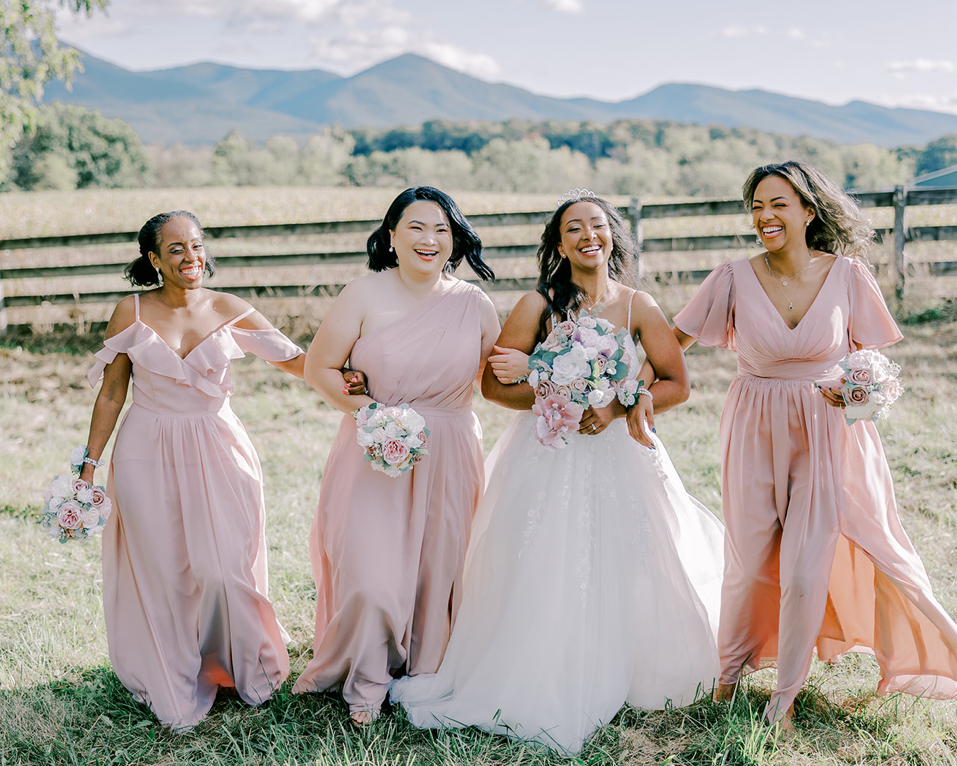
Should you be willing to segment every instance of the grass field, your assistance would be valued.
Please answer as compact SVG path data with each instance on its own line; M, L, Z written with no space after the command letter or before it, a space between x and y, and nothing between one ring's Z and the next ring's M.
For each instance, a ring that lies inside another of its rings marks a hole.
M65 472L68 449L85 441L93 395L84 378L98 337L72 333L0 341L0 764L297 764L374 766L424 764L559 764L563 759L476 731L430 734L412 729L398 712L387 715L361 734L347 726L344 708L334 697L292 697L286 684L267 707L252 710L231 696L220 698L207 720L185 737L170 734L122 688L109 666L102 616L99 544L58 545L36 525L41 492L55 473ZM873 697L878 678L873 660L856 655L833 667L816 663L798 702L798 734L786 743L776 742L760 722L760 712L774 684L773 670L752 675L731 707L704 701L680 710L653 712L626 709L591 741L576 762L584 764L926 764L957 764L957 703ZM957 614L957 431L957 315L939 296L949 282L916 286L906 308L912 313L927 309L922 322L905 327L906 340L890 352L903 366L907 394L881 429L895 478L903 523L922 554L938 598L951 614ZM266 478L271 598L290 635L293 680L310 658L315 599L306 543L324 461L340 416L302 384L253 359L236 363L234 405L259 451ZM4 194L0 238L133 229L159 210L190 207L208 225L380 217L397 189L195 189L185 190ZM688 357L694 388L689 404L658 419L658 429L690 491L712 509L720 509L717 426L724 393L735 371L733 354L693 348ZM645 237L737 232L747 225L744 215L647 222ZM555 204L552 196L456 194L467 213L548 209ZM297 304L276 305L271 317L301 339L313 326ZM477 404L488 450L512 415L480 400ZM669 316L687 300L688 287L653 288ZM911 224L954 223L957 211L927 208L916 210ZM0 268L40 256L23 251L0 252ZM699 253L689 256L705 265L732 254ZM68 262L82 255L65 251L47 255ZM497 262L496 269L522 269L522 265ZM118 250L117 264L135 255Z
M343 705L332 696L292 697L288 683L267 707L252 710L233 697L220 698L209 717L189 735L171 735L123 689L109 667L102 617L99 542L63 546L47 538L36 522L40 492L55 472L64 472L69 447L84 442L93 395L83 379L90 355L48 352L0 346L0 764L363 764L558 764L563 759L477 731L431 734L412 729L397 711L386 715L365 733L349 729ZM576 762L586 764L957 764L957 708L954 703L922 701L903 696L875 699L877 670L871 658L854 655L835 667L816 664L798 702L798 734L786 743L776 742L760 723L760 712L775 679L770 669L751 676L731 708L704 701L680 710L649 712L627 708L589 743ZM321 468L340 416L303 385L254 359L236 363L234 405L260 452L266 477L271 597L293 640L290 647L294 679L310 657L315 596L308 559L307 534L317 497ZM957 377L957 321L905 327L907 339L891 352L903 365L907 393L881 430L897 484L903 521L926 562L938 598L952 614L957 614L957 509L957 404L952 396ZM731 353L692 349L689 360L695 387L688 405L658 419L658 429L690 491L713 509L720 508L717 433L718 413L735 364ZM505 411L480 401L477 406L488 449L511 416Z

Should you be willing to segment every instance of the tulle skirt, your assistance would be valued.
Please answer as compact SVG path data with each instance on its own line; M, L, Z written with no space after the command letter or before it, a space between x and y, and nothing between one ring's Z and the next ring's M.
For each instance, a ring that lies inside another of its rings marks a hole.
M392 685L391 698L404 706L413 725L425 728L475 726L575 754L595 728L611 720L625 702L647 709L686 705L710 693L719 669L715 641L723 564L723 528L713 515L686 492L661 442L651 451L631 439L622 419L597 436L573 435L567 448L548 452L534 437L534 414L520 413L497 443L486 463L487 490L476 516L466 562L463 599L439 673L402 678Z

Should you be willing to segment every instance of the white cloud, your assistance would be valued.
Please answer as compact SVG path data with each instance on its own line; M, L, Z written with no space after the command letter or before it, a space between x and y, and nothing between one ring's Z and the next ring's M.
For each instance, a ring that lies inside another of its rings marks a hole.
M584 6L581 0L540 0L541 4L553 11L570 14L581 14L584 10Z
M945 96L938 96L926 94L915 94L902 98L897 98L886 96L880 99L880 103L885 106L927 110L957 114L957 95Z
M747 26L741 25L729 25L722 28L719 33L722 36L728 38L740 38L766 35L768 32L768 28L758 25Z
M917 72L921 73L932 72L936 72L951 73L957 71L957 67L952 61L944 59L936 60L918 58L914 60L906 61L897 61L886 64L886 69L894 73L905 74L909 72Z
M312 37L312 53L321 61L337 68L347 66L350 71L360 70L375 63L407 53L412 53L429 58L447 67L484 79L494 78L501 73L497 61L486 55L472 52L437 38L418 29L414 31L402 26L390 26L373 29L351 29L340 35Z
M805 38L805 34L802 29L795 27L786 30L786 37L793 40L802 40Z

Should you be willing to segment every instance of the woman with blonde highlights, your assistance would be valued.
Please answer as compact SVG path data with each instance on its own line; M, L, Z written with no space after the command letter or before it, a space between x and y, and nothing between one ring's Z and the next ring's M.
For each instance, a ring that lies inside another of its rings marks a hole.
M743 186L744 200L765 250L752 257L720 265L710 274L689 304L675 318L675 335L685 349L694 342L737 350L739 371L728 392L721 418L723 511L727 528L719 642L723 675L715 699L729 699L741 674L776 662L779 676L765 715L788 731L793 727L794 699L808 673L813 650L825 661L854 650L874 652L882 675L877 694L899 691L937 698L957 697L957 626L936 601L920 558L899 523L891 475L876 427L871 421L844 422L839 363L852 351L886 347L902 339L864 257L874 234L853 200L808 163L793 161L756 168Z

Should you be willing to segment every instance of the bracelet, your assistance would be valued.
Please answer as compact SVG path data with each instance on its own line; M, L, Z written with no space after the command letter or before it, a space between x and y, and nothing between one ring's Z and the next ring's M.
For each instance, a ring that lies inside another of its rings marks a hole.
M635 393L636 398L637 398L643 395L647 395L653 402L653 394L648 389L644 388L639 388Z
M83 463L91 464L96 467L101 467L105 465L105 461L101 460L95 460L87 456L83 457Z

